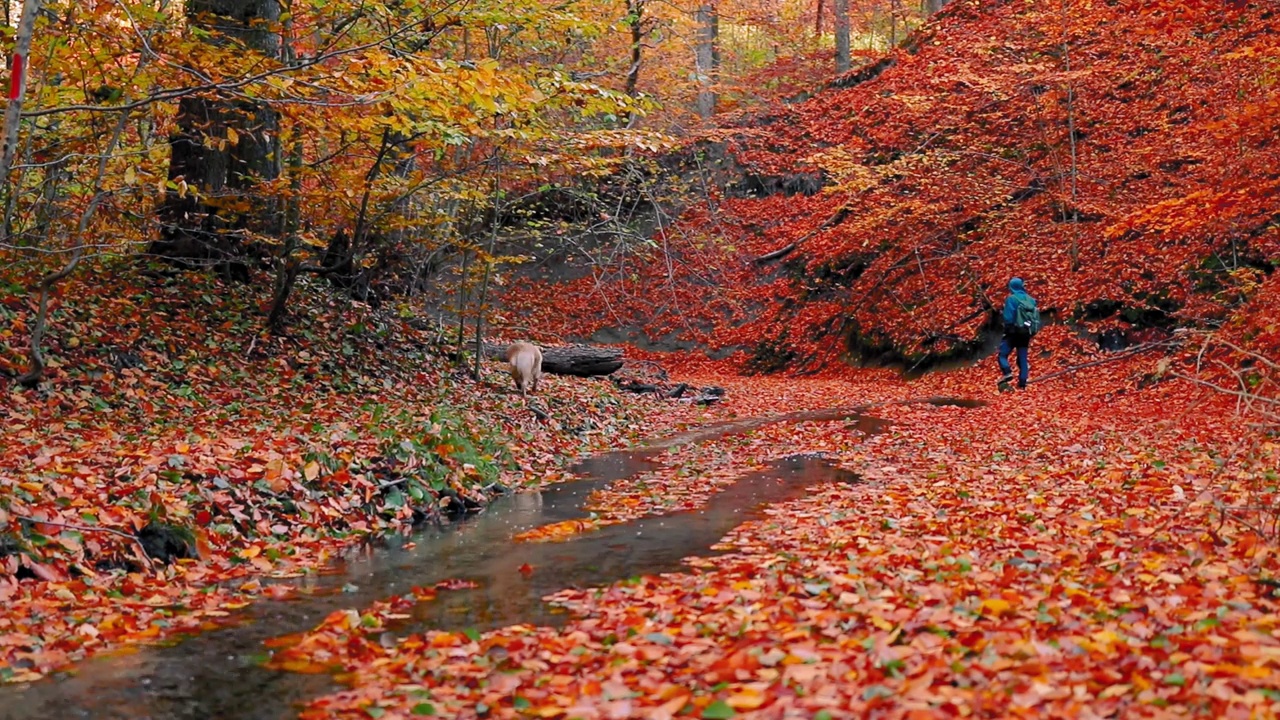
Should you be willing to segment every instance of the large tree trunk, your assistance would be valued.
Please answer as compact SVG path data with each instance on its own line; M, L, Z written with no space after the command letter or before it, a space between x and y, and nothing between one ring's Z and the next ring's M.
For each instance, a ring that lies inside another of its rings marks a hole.
M697 112L701 118L709 118L714 114L717 99L715 87L719 70L718 33L718 12L712 0L702 0L695 13L695 20L697 27L697 40L695 50L696 72L698 83L700 87L697 99Z
M582 345L541 348L543 356L542 370L546 373L582 377L607 376L623 366L622 351L616 348ZM484 356L494 360L505 360L506 346L489 344L484 344Z
M849 71L851 66L850 19L850 5L849 0L834 0L834 17L836 56L836 71L838 75Z
M271 204L251 191L258 182L279 176L281 159L277 139L277 115L269 106L218 92L180 99L174 134L170 137L171 159L168 177L172 184L159 211L161 236L152 243L151 253L178 260L212 260L226 267L236 267L241 255L241 237L245 231L268 231L279 226L270 220ZM211 43L229 48L242 46L274 58L279 52L279 37L268 28L280 20L279 0L187 0L188 23L212 34Z
M940 11L947 4L948 0L925 0L925 5L927 13L931 15Z

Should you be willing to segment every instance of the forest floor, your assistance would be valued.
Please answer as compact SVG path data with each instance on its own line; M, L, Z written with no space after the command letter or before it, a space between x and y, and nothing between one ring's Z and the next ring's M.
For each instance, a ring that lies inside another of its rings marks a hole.
M696 406L621 393L609 381L549 378L533 404L549 417L541 421L512 388L504 366L487 362L479 386L466 369L432 353L436 332L415 330L403 318L336 299L325 289L302 293L299 328L277 337L258 332L263 317L251 290L192 276L164 279L125 272L114 278L109 295L91 279L71 282L51 307L49 380L33 390L0 381L0 612L0 681L28 681L113 647L158 641L222 624L256 596L289 594L288 585L263 583L261 579L297 577L324 567L346 549L379 534L404 532L464 507L474 509L502 490L566 480L573 459L720 417ZM30 301L0 284L0 372L14 376L21 370Z
M10 544L0 562L0 678L28 681L101 651L219 625L256 596L290 592L261 579L310 573L370 534L403 531L444 497L482 502L494 484L535 485L567 479L573 457L720 421L831 407L859 408L890 423L875 434L848 420L779 423L662 452L653 471L613 484L592 496L593 521L526 535L525 541L553 540L640 516L698 507L737 479L783 456L814 452L861 477L857 483L821 485L742 524L723 539L724 555L690 560L686 571L556 594L571 617L561 628L516 625L482 633L427 631L389 643L381 630L403 610L404 597L336 614L276 653L339 674L350 689L312 702L306 717L824 717L978 715L1255 717L1280 715L1280 561L1275 552L1280 444L1237 412L1232 398L1159 373L1159 357L1135 354L1059 375L1017 393L997 393L991 361L909 382L887 370L846 370L820 378L740 377L729 364L665 357L673 380L727 388L725 400L711 407L618 393L609 382L551 377L537 401L551 419L538 421L493 364L480 391L465 372L424 351L432 334L314 294L307 328L280 339L256 334L239 325L255 315L246 292L138 277L93 302L55 308L51 382L39 390L7 390L0 462L0 523ZM152 565L131 538L159 521L190 528L196 558ZM11 366L24 328L17 322L0 341ZM1069 360L1032 354L1042 375ZM904 401L937 397L977 400L967 406ZM1051 328L1044 349L1058 352ZM399 490L418 483L425 496Z
M878 371L851 371L836 379L738 378L691 367L685 380L726 385L736 414L750 416L815 407L865 405L891 425L870 437L846 420L773 425L662 456L663 469L597 494L596 511L605 519L660 511L674 491L702 499L773 457L817 451L862 477L856 484L825 484L738 527L722 541L723 555L689 560L687 571L554 595L574 618L561 628L516 625L486 633L424 632L388 646L378 641L385 623L401 609L392 601L352 614L335 613L296 647L314 661L338 666L351 689L313 702L304 717L522 717L621 718L1043 716L1047 717L1181 716L1270 718L1280 713L1280 562L1275 553L1275 491L1280 445L1259 436L1221 397L1180 381L1136 388L1154 362L1132 358L1083 370L1012 395L995 393L991 367L972 368L905 383ZM980 407L895 402L938 396L986 400Z

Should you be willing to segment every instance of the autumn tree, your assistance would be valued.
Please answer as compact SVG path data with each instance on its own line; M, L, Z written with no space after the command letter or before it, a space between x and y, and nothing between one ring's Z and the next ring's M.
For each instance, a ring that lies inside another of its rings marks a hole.
M240 267L237 249L246 233L279 230L269 226L268 203L253 191L258 183L279 176L280 160L276 114L270 105L252 97L232 83L230 88L219 87L181 97L170 141L169 187L158 212L161 231L150 252L169 258L217 260L224 268ZM190 30L224 52L218 56L224 64L236 56L247 62L239 69L247 74L277 65L280 45L276 29L282 12L278 0L187 0L186 15Z
M834 0L834 14L836 57L836 72L840 74L848 71L851 65L850 29L850 13L849 0Z

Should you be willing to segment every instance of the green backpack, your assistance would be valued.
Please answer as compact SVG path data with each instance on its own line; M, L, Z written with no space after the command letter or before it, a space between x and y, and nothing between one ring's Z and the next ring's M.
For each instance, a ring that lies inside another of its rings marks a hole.
M1034 299L1027 295L1015 296L1014 327L1025 332L1030 336L1034 336L1041 330L1041 320L1039 311Z

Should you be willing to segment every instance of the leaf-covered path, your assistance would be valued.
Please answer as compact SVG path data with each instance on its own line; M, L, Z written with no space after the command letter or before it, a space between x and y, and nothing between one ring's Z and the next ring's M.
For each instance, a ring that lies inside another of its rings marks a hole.
M1141 365L1120 363L1011 396L991 393L981 370L953 373L907 386L870 372L849 381L724 379L744 415L851 400L868 403L933 393L982 395L993 403L977 408L884 402L874 411L893 425L871 438L846 421L777 425L666 454L661 469L596 497L601 516L663 510L675 495L696 497L776 456L821 451L864 478L859 484L828 484L740 526L723 540L727 555L691 561L688 571L555 595L574 617L560 629L519 625L484 633L426 631L388 647L378 639L382 625L404 608L405 598L328 619L303 642L310 659L341 665L352 689L312 703L305 717L737 717L1135 716L1270 717L1280 711L1280 603L1275 595L1276 555L1261 533L1266 514L1223 516L1223 508L1246 506L1249 492L1274 481L1278 446L1254 438L1219 399L1177 382L1136 390Z

